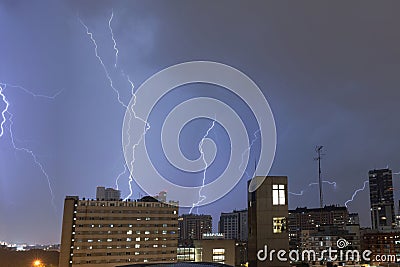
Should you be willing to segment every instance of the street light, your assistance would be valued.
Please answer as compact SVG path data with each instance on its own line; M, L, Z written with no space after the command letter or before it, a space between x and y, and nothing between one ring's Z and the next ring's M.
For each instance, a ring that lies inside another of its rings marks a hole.
M33 266L37 267L41 267L42 265L42 264L41 260L38 259L34 260L33 265Z

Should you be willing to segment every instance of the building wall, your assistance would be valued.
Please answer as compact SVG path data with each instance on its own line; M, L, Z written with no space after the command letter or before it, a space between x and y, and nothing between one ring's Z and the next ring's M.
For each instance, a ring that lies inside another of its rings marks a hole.
M184 214L184 215L180 216L178 221L179 225L179 239L183 242L190 240L198 240L202 239L203 234L212 232L212 219L211 215Z
M331 248L335 250L341 250L337 246L337 241L340 239L345 239L349 243L345 249L348 250L356 250L360 252L361 247L360 243L359 226L353 226L346 229L336 225L325 225L313 230L303 230L301 233L301 242L300 251L309 250L316 252L316 259L304 260L310 263L317 260L321 258L321 252L326 249ZM328 263L330 259L328 259L328 255L324 254L325 256L324 263ZM355 262L348 262L349 264ZM337 261L335 264L339 264Z
M369 250L373 252L371 258L373 258L377 255L384 256L391 255L397 255L400 259L400 231L394 232L396 231L386 232L379 232L375 230L362 230L361 233L361 250ZM371 262L377 264L379 262Z
M235 255L235 266L244 266L247 264L248 260L247 242L236 242Z
M194 245L196 248L197 255L196 256L198 260L196 261L209 262L217 262L233 266L235 266L236 253L235 240L229 239L215 239L213 240L195 240ZM201 258L200 254L201 252Z
M349 214L348 209L344 206L336 206L332 205L330 206L326 206L322 208L314 208L310 209L306 208L297 208L294 210L289 210L288 225L289 229L290 247L291 249L295 249L299 248L301 231L306 230L314 230L318 227L322 225L333 225L341 227L344 229L345 225L350 223Z
M235 212L230 212L232 213L222 213L220 217L219 226L219 232L224 234L227 239L238 239L239 231L239 213Z
M220 218L219 225L219 232L224 234L226 239L233 239L241 241L247 241L248 235L248 215L247 210L243 210L237 211L226 213L221 213Z
M71 245L72 247L72 236L74 221L74 213L76 206L78 202L78 196L67 196L64 202L64 209L63 214L62 229L61 244L59 262L59 267L67 267L71 266L70 261L70 255L72 252Z
M237 238L241 241L247 241L248 239L248 212L247 210L243 210L239 212L239 238Z
M274 218L288 218L287 177L285 176L268 176L263 182L261 186L254 192L248 194L248 221L249 225L248 248L249 267L272 266L276 267L283 266L289 266L289 262L280 262L274 257L273 261L259 261L257 258L257 252L263 249L266 244L270 250L273 249L277 251L281 249L288 251L289 247L289 242L286 222L282 224L282 228L277 232L277 228L274 224ZM273 205L274 196L273 189L274 185L283 185L284 187L283 191L284 203L279 205ZM253 179L261 179L261 177L256 177Z
M394 201L393 195L392 172L390 169L382 169L378 170L373 170L369 171L369 179L370 197L371 213L372 229L382 230L393 229L395 226Z
M132 263L141 263L145 262L154 263L176 262L178 227L177 221L178 215L178 207L158 202L130 201L113 201L79 200L66 198L63 222L63 227L60 262L60 267L73 267L77 266L90 267L108 267Z
M100 186L96 188L96 199L99 200L120 200L121 196L120 190L118 190L111 188L107 188Z

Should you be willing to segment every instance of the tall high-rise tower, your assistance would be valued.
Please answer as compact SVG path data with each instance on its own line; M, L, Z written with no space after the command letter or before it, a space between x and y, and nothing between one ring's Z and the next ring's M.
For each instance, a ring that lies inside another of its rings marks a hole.
M267 176L264 180L261 185L256 191L248 193L248 257L249 267L265 267L270 266L275 267L282 266L289 267L289 261L281 261L275 257L271 259L267 254L266 247L270 250L278 251L282 249L288 252L289 248L289 238L287 226L288 211L287 192L287 176ZM252 179L263 179L264 177L257 176ZM259 255L266 260L260 260ZM248 180L248 185L251 183Z
M221 213L220 217L219 226L219 232L224 234L226 239L233 239L241 241L247 241L248 237L248 214L247 209L243 210L238 210L240 211L235 210L231 212L227 213Z
M369 180L370 196L371 214L372 228L379 230L391 229L395 227L394 200L393 195L392 172L390 169L381 169L377 170L373 170L369 171Z

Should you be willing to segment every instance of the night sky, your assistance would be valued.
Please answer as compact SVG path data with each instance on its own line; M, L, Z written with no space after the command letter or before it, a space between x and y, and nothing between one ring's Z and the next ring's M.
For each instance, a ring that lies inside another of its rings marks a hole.
M324 182L325 203L343 205L368 178L368 169L390 167L395 173L400 171L399 113L400 91L400 22L398 1L291 1L130 1L35 1L1 0L0 8L0 84L8 84L4 92L10 104L9 110L12 114L14 139L17 146L32 150L48 174L54 197L53 201L46 178L30 154L13 148L9 131L10 121L6 113L5 131L0 141L0 241L36 243L60 243L63 199L68 195L94 198L97 185L114 187L116 178L124 169L121 135L125 110L119 103L94 52L94 47L79 18L91 29L98 44L98 52L109 70L124 103L131 100L131 88L123 74L129 75L136 88L152 75L169 66L188 61L205 60L220 62L232 66L248 75L261 89L273 112L277 134L276 156L269 175L288 175L290 192L298 193L304 191L302 196L290 195L289 208L300 206L317 207L319 203L317 186L309 184L317 181L317 164L314 160L316 145L324 145L323 180L337 182L336 187ZM225 95L211 85L187 85L186 94L172 93L161 102L151 121L155 125L162 124L162 115L186 97L209 94L235 104L234 96ZM228 195L213 203L199 208L198 213L212 213L216 229L219 213L247 207L247 190L245 177ZM198 144L210 125L210 120L193 121L182 133L181 143L183 153L192 160L199 157ZM209 183L227 163L229 140L222 127L217 127L209 134L218 147L218 154L209 173ZM362 226L370 226L368 188L358 194L348 206L351 212L359 212ZM108 25L112 10L114 14L112 25L119 51L118 68L114 67L115 55ZM125 173L118 182L124 198L129 194L128 177ZM400 175L394 175L395 201L400 197ZM51 96L62 90L54 99L32 95L13 85L22 86L35 94ZM257 142L252 149L250 158L254 161L261 146ZM133 183L133 199L144 193ZM200 172L189 184L199 184ZM160 137L154 132L149 138L150 143ZM4 110L6 104L0 99L0 111ZM154 159L162 163L161 152Z

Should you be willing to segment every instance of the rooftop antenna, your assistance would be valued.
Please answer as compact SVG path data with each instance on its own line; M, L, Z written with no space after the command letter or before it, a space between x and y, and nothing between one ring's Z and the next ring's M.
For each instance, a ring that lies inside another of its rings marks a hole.
M314 159L318 161L318 175L319 189L320 207L321 208L323 208L323 192L321 176L321 164L322 154L321 152L323 148L323 146L317 146L316 148L317 158Z

